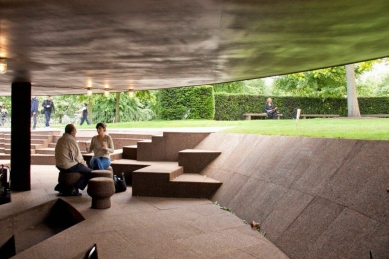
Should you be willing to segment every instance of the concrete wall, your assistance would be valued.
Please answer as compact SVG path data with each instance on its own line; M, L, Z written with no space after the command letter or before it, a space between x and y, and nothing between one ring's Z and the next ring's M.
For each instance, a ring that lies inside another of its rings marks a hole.
M369 258L370 249L376 258L389 258L389 194L385 191L389 185L389 141L375 141L293 137L286 137L250 135L212 133L195 148L222 151L221 155L201 172L205 175L224 182L212 198L223 206L229 207L243 220L260 222L262 232L266 232L266 237L282 250L289 258Z

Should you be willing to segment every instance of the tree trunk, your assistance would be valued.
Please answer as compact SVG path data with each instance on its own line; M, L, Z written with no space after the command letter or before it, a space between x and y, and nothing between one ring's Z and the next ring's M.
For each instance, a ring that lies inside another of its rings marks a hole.
M119 108L120 100L120 92L117 92L116 95L116 107L115 118L115 122L120 122L120 112Z
M347 99L348 113L348 117L361 117L359 107L357 96L356 86L355 75L354 66L353 64L349 64L345 66L346 68L347 88Z

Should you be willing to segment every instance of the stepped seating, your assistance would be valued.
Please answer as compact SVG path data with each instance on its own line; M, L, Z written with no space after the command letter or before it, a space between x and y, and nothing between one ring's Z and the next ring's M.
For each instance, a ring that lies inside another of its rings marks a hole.
M147 139L151 139L153 135L151 134L146 134L126 133L119 133L115 132L109 134L113 140L114 145L116 149L121 149L125 146L128 146L137 144L138 141L141 141Z
M5 138L4 134L5 134L4 132L0 132L0 159L10 159L10 154L5 154Z
M46 132L46 134L41 134L41 132L32 132L31 139L31 164L51 164L55 165L55 160L54 158L56 142L63 134L59 131L51 135ZM115 146L115 152L111 154L111 161L117 160L122 158L122 154L123 150L121 148L124 143L135 143L138 141L144 140L153 136L149 134L141 134L113 133L109 133L112 138ZM95 131L81 131L77 135L77 141L90 143L91 137L95 135ZM83 147L80 147L84 158L88 164L94 153L86 153ZM7 157L3 158L7 160Z
M141 161L178 161L178 152L182 150L187 149L195 148L203 139L209 135L209 133L191 133L169 132L164 132L163 135L152 136L152 139L147 141L141 141L137 143L138 150L137 151L137 159Z
M201 171L210 163L219 156L221 152L205 150L193 149L209 134L187 133L165 133L161 136L153 136L151 141L141 141L135 146L131 146L123 147L123 159L114 162L120 163L128 168L133 167L134 171L126 170L126 180L131 177L132 187L132 196L139 196L169 197L184 198L210 198L215 191L221 186L221 182L213 179L201 174ZM136 165L144 167L140 169L136 169ZM147 166L154 158L154 163ZM168 154L163 152L174 150ZM114 173L121 171L114 169ZM176 152L175 156L172 152ZM176 139L175 135L179 136Z
M4 137L2 137L4 136L0 137L0 153L4 153L5 151L4 141Z
M31 132L31 164L38 165L55 165L54 148L49 145L61 135L61 131L53 130L55 131L41 131Z
M56 143L49 143L48 146L48 148L52 148L55 149Z
M10 155L11 137L9 133L4 133L3 138L4 136L4 140L3 144L4 148L4 152L6 155ZM3 156L2 159L4 159Z
M31 164L42 165L55 165L55 148L57 140L62 136L62 131L58 130L47 130L43 131L31 131ZM0 159L10 159L11 149L11 134L8 132L0 132ZM90 142L92 136L93 136L97 133L94 131L80 131L80 136L77 136L77 141ZM134 139L141 140L151 137L151 134L128 134L128 135ZM122 159L122 149L118 149L115 145L115 152L111 156L111 160ZM120 136L119 140L115 140L113 137L114 142L122 143L125 138L127 134L124 133L118 135L117 133L109 135ZM85 154L85 160L89 161L93 154Z
M154 164L157 162L147 161L139 161L131 159L121 159L117 160L111 161L111 166L113 169L113 171L116 175L121 176L121 173L124 173L125 175L126 184L131 185L132 185L132 173L137 170Z
M137 145L132 145L128 146L124 146L123 148L123 151L122 158L127 159L137 160Z
M214 151L195 149L184 149L186 150L179 151L179 155L178 159L179 165L184 167L185 168L185 172L183 173L191 173L198 174L210 163L222 153L218 151Z
M54 155L50 154L31 154L31 160L30 160L32 165L55 165L55 159Z
M56 148L42 148L38 149L31 149L33 150L35 154L49 154L54 155L55 149Z
M159 163L134 171L132 175L132 196L172 197L181 198L210 198L215 191L221 186L222 182L197 174L183 174L184 168L176 162L159 162Z
M122 144L122 149L117 149L111 156L111 165L115 174L120 175L124 172L127 184L132 185L132 195L139 196L171 197L190 198L210 198L213 193L221 186L221 182L213 179L201 174L202 170L221 154L217 151L194 149L210 133L189 133L167 132L162 135L138 135L128 134L128 140L125 133L117 134L110 134L114 141L116 148ZM31 133L31 164L46 165L55 165L54 151L57 140L62 135L60 131L56 132L37 132ZM0 151L2 148L10 153L10 134L4 134L0 136ZM76 139L79 141L90 141L91 136L82 135ZM0 159L10 159L10 154L0 153ZM90 161L92 154L83 153L85 160ZM134 140L136 145L132 144Z

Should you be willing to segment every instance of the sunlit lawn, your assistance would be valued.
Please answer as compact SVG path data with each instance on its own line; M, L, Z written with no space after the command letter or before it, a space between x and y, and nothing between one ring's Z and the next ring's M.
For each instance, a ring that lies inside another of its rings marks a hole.
M247 120L237 121L224 121L202 120L187 120L165 121L159 120L155 121L135 122L113 123L108 124L108 128L169 128L192 127L230 127L218 132L253 134L272 135L295 136L322 137L331 138L364 139L385 140L389 140L389 118L359 119L337 118L336 119L328 118L320 118L316 119L301 119L296 126L296 121L291 119L271 120L266 119L246 121ZM93 128L93 124L92 126L82 128Z

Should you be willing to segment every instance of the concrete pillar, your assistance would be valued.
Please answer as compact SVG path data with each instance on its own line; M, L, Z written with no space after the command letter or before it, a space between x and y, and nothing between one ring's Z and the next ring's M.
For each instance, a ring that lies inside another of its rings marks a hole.
M11 184L11 190L20 191L24 191L31 190L31 176L30 167L31 163L30 158L30 138L30 128L31 120L30 116L31 98L31 83L27 82L20 83L12 83L11 92L11 99L12 103L11 108L12 112L11 119L11 168L10 172Z

